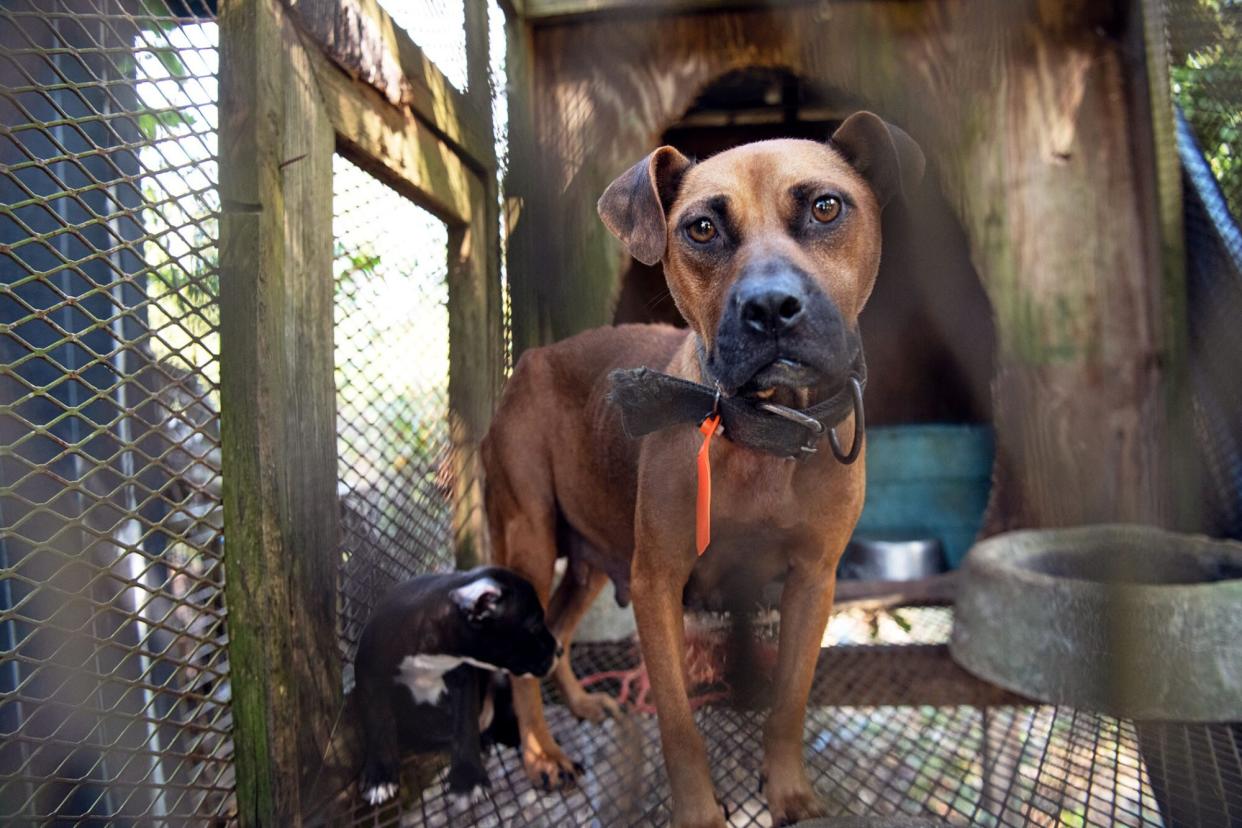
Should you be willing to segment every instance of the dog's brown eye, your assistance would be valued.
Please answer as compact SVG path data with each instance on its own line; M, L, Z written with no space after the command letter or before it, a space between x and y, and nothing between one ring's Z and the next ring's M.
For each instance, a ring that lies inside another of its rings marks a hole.
M690 224L687 229L687 233L692 240L701 244L709 242L716 236L717 232L713 223L705 217L697 219Z
M822 196L813 203L812 212L813 217L817 222L824 223L828 223L836 219L841 211L841 203L838 198L831 196Z

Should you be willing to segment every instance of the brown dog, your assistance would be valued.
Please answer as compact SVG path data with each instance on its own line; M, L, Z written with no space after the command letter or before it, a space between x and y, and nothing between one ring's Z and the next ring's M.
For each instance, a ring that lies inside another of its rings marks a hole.
M862 508L864 464L845 465L815 439L818 432L836 427L832 440L847 448L855 439L848 378L862 365L856 322L875 281L880 258L882 206L922 178L924 157L912 138L870 113L856 113L825 143L783 139L740 146L696 164L663 146L614 181L599 202L600 217L636 259L651 264L662 260L671 293L691 330L635 325L595 330L521 356L483 447L494 561L530 579L548 609L549 626L568 651L574 627L609 577L623 603L632 593L640 639L655 698L676 826L723 826L703 743L692 718L684 672L683 600L711 606L736 587L784 578L773 706L764 728L766 791L774 824L812 817L823 811L805 773L802 755L803 720L820 644L832 603L836 566ZM526 772L546 788L572 783L577 768L556 743L543 718L537 679L517 679L514 690ZM715 411L724 415L723 435L710 446L711 542L704 555L696 555L696 455L703 439L695 423ZM585 692L564 658L554 672L562 694L576 716L597 721L617 710L611 697ZM569 573L549 598L557 556L569 557ZM809 412L816 422L799 421L790 409ZM704 389L651 372L690 380Z

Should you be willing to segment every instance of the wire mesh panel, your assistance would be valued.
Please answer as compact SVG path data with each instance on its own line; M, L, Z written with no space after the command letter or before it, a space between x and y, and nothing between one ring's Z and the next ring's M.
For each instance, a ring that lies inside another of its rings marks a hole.
M420 573L452 567L452 465L448 399L449 347L447 268L447 231L443 223L339 155L334 161L335 313L339 485L342 504L341 636L343 650L349 659L372 607L393 583Z
M403 28L413 41L436 66L450 83L459 90L466 90L468 72L466 46L464 0L382 0L381 5L392 16L394 23Z
M831 815L904 816L939 820L951 825L1018 826L1229 826L1237 824L1232 803L1242 802L1242 764L1236 752L1242 735L1233 725L1139 724L1097 713L1034 703L973 678L952 662L944 645L951 628L951 612L943 608L901 609L901 617L851 610L834 615L817 671L804 728L808 773ZM549 726L566 751L587 768L577 787L559 794L538 792L525 777L518 750L496 747L486 762L491 785L489 800L458 812L444 794L444 771L438 771L422 791L407 791L404 805L375 810L358 804L351 788L349 824L452 826L643 826L667 824L671 816L670 792L660 753L658 727L636 641L575 645L574 669L590 689L610 691L628 704L627 716L599 725L579 722L559 703L548 707ZM719 797L728 809L730 827L772 825L761 786L763 710L738 705L711 666L724 650L723 640L692 626L688 636L691 699ZM759 657L771 646L771 639L760 638ZM1182 810L1169 810L1170 788ZM331 824L346 824L344 813L332 816ZM422 769L405 779L428 779Z
M15 0L0 7L0 318L0 648L0 823L35 823L54 818L150 821L226 814L232 787L228 670L222 599L216 253L216 26L204 5L128 0Z
M1193 131L1235 217L1242 216L1242 5L1232 0L1169 0L1167 17L1173 92Z
M1236 368L1242 349L1234 330L1242 305L1242 131L1242 4L1220 0L1171 0L1165 17L1168 57L1174 101L1177 105L1176 143L1181 172L1191 376L1194 394L1193 419L1205 474L1201 510L1208 533L1242 539L1242 384L1238 384Z

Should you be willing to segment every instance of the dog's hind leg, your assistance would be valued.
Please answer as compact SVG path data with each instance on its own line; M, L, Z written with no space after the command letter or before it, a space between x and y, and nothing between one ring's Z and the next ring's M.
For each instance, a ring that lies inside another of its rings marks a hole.
M539 679L514 676L512 685L514 710L518 721L524 770L533 783L549 791L572 785L576 780L580 767L566 755L553 736L545 720ZM545 520L532 520L527 513L511 514L503 533L503 548L497 549L497 563L507 567L531 582L544 606L548 606L555 565L555 514L550 509Z
M563 655L558 661L554 674L557 685L569 708L576 717L598 723L609 717L617 717L621 711L620 705L608 693L586 692L573 671L570 658L572 637L577 626L585 613L609 579L604 572L582 564L575 564L572 560L552 597L548 611L548 626L563 648Z

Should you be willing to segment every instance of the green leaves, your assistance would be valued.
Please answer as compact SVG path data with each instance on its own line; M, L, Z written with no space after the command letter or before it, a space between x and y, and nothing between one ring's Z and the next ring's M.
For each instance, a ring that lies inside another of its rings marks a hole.
M137 115L137 125L144 137L149 141L153 141L161 129L168 134L174 134L177 127L195 125L196 119L187 111L173 108L161 109L146 108Z
M1201 0L1198 15L1211 17L1211 27L1204 27L1199 23L1187 27L1197 31L1206 31L1210 35L1193 42L1182 43L1184 54L1175 53L1174 60L1181 59L1181 64L1170 67L1174 99L1182 108L1235 216L1242 216L1242 83L1242 52L1235 47L1242 33L1242 7L1222 6L1219 0Z

